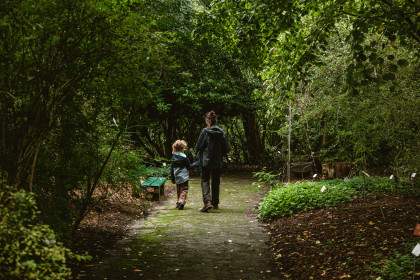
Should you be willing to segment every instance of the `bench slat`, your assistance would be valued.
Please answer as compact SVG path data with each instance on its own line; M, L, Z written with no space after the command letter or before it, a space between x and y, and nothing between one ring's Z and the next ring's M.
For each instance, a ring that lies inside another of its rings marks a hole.
M166 179L165 177L160 177L158 178L149 186L154 187L159 187L163 184L165 183Z
M141 186L145 187L150 186L151 186L153 182L157 179L159 178L156 177L149 177L148 179L141 184Z
M145 189L152 188L153 188L153 195L152 199L155 200L159 201L162 195L163 197L164 193L164 189L165 183L167 179L166 177L150 177L142 183L141 182L141 186L147 188Z

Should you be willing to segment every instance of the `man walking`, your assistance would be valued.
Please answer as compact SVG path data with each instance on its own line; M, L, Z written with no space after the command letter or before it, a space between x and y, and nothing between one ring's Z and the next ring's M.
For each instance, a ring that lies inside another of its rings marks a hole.
M228 145L226 133L221 128L216 125L217 121L217 117L214 111L210 111L205 116L206 127L201 130L196 146L196 149L199 154L199 161L202 168L201 184L204 206L199 211L206 212L211 209L218 209L220 188L220 175L223 164L223 156L226 156L228 151ZM210 185L210 180L211 182L211 188Z

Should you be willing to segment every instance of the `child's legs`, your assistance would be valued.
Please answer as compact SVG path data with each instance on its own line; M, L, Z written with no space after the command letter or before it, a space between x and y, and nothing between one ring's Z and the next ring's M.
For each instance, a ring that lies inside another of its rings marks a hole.
M189 186L188 185L188 181L187 181L183 183L178 185L177 183L177 188L179 191L178 199L178 203L183 203L185 204L188 193Z
M181 185L180 184L176 184L177 190L177 202L178 204L181 190Z

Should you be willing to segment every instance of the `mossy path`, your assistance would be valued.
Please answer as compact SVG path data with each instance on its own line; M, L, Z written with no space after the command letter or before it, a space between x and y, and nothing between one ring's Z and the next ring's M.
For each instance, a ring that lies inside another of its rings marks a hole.
M183 211L175 208L176 192L166 201L161 203L147 219L133 224L127 237L119 242L108 260L95 266L95 269L88 279L278 279L271 271L271 259L266 253L265 243L267 236L260 224L255 219L255 215L250 215L250 211L257 202L255 189L252 185L253 179L249 176L230 176L221 178L221 189L219 210L211 210L207 213L203 213L198 210L202 205L200 178L191 178L190 183L190 188L186 206Z

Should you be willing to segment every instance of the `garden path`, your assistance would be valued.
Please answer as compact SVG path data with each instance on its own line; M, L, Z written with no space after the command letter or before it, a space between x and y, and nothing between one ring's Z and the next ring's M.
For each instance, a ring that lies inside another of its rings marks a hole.
M171 195L168 200L163 202L145 219L132 224L127 236L123 240L119 241L111 253L111 257L99 264L95 265L89 279L238 279L279 279L272 271L272 260L267 253L266 242L268 236L262 225L256 219L256 214L252 210L258 202L255 188L252 184L253 180L250 176L229 175L221 178L221 189L219 210L211 210L207 213L203 213L198 210L202 206L200 178L191 178L190 183L190 188L186 206L183 211L175 208L176 194Z

